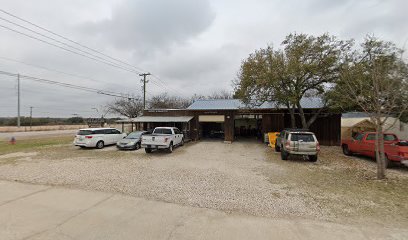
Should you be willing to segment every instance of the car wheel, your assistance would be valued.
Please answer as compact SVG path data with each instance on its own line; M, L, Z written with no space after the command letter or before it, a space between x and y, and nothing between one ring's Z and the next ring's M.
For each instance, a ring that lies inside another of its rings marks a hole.
M395 166L393 161L389 160L388 156L386 154L385 157L385 167L387 168L391 168Z
M167 149L168 153L172 153L173 151L173 144L172 141Z
M289 154L290 153L288 153L284 150L282 150L281 153L281 159L284 160L288 160Z
M141 148L141 144L140 143L136 143L135 146L135 150L137 150Z
M275 150L276 152L280 152L281 151L280 147L276 144L275 145Z
M316 162L318 158L318 156L316 155L309 155L308 157L310 162Z
M351 156L352 154L353 153L349 150L348 145L343 145L342 148L344 155Z
M98 141L96 145L96 148L100 149L104 148L104 142L102 141Z
M152 149L148 148L145 148L145 152L148 153L152 153Z

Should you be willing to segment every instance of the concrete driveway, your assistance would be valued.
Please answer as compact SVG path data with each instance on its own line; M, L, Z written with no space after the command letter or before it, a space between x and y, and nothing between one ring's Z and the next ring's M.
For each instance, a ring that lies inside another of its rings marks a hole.
M15 239L158 239L292 239L408 239L408 230L389 228L376 228L349 226L319 221L283 219L275 219L225 213L220 211L149 200L116 194L28 184L5 181L0 181L0 240Z

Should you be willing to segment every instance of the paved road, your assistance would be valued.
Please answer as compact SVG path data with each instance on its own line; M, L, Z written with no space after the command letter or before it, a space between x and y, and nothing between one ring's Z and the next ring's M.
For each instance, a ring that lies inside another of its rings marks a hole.
M349 226L323 222L300 220L289 220L265 218L233 214L202 208L189 207L175 204L148 200L116 194L26 184L4 181L0 181L0 239L4 240L13 239L99 239L223 239L311 239L315 240L322 239L408 239L408 230Z
M12 132L0 133L0 140L8 140L13 136L18 139L24 138L25 139L30 138L34 138L52 136L65 136L70 135L74 136L75 134L78 130L53 130L51 131L40 131L20 132Z

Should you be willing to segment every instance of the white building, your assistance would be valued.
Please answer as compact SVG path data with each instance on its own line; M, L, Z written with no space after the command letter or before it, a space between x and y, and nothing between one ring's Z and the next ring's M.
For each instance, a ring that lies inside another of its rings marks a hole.
M353 127L357 126L361 123L365 121L370 121L370 119L366 113L356 112L352 112L348 113L342 114L341 123L342 133L342 137L343 139L345 134L348 130L351 132ZM408 140L408 124L401 121L397 119L392 117L388 117L384 127L384 131L396 134L399 138L404 140Z

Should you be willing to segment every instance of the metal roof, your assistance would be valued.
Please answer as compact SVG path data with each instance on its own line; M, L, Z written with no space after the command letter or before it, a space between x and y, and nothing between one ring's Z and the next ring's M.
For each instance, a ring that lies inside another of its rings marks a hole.
M245 105L241 100L237 99L210 99L208 100L197 100L188 107L187 109L192 110L233 110L243 108L245 108Z
M363 112L346 112L348 113L343 113L342 116L342 118L366 118L370 116L367 113Z
M123 122L157 122L161 123L172 122L188 122L194 117L192 116L142 116L134 118L133 118L126 120L122 120L116 121L120 123Z
M186 109L193 110L227 110L250 109L286 109L286 106L279 106L274 102L266 102L258 106L251 106L244 103L238 99L211 99L207 100L197 100ZM320 98L303 98L300 102L301 106L305 109L315 109L320 108L324 106Z

